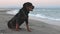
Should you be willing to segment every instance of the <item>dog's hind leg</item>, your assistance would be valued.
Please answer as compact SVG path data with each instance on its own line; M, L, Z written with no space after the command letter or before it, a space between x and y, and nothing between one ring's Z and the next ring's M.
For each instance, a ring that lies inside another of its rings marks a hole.
M11 29L13 24L11 23L14 21L10 20L9 20L7 24L8 28L10 28Z
M10 28L11 30L12 26L11 28L11 24L10 20L7 24L8 28Z

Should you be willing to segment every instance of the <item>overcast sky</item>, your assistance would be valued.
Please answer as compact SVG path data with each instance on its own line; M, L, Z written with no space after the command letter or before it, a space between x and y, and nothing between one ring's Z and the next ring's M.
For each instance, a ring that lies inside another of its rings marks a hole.
M30 2L36 7L48 8L46 7L51 8L49 7L53 8L51 7L56 8L60 8L60 0L0 0L0 8L5 7L9 7L7 8L12 7L22 7L23 3L28 2Z

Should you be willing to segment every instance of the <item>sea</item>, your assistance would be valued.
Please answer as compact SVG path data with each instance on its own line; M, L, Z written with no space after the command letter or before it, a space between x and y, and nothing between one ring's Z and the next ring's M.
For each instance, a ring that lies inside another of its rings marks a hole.
M30 11L29 16L32 16L40 18L45 18L51 20L53 20L60 21L60 8L36 8L32 11ZM14 9L16 10L12 10L5 13L15 15L19 12L19 9Z

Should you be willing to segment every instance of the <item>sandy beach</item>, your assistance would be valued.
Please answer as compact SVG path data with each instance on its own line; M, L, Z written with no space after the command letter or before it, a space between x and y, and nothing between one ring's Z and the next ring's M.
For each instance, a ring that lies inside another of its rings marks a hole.
M22 30L19 31L13 31L14 30L8 29L8 27L7 27L7 23L14 15L6 14L6 11L0 11L0 34L60 34L60 26L52 25L53 24L43 23L47 21L44 21L45 19L40 19L40 20L37 20L37 18L36 17L29 17L29 25L32 31L32 32L29 32L26 30L25 23L24 24L22 24L22 26L21 26ZM43 22L44 21L44 22Z

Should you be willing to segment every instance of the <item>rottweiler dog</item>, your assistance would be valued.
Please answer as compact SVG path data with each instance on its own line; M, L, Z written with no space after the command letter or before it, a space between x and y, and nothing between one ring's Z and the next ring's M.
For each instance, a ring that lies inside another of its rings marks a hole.
M20 26L25 22L26 22L26 26L28 31L32 31L29 29L28 22L28 16L29 12L33 10L34 8L35 7L31 4L33 3L27 2L23 4L23 6L19 11L12 19L8 21L7 26L8 24L8 28L12 29L16 29L17 32L19 30L19 26Z

